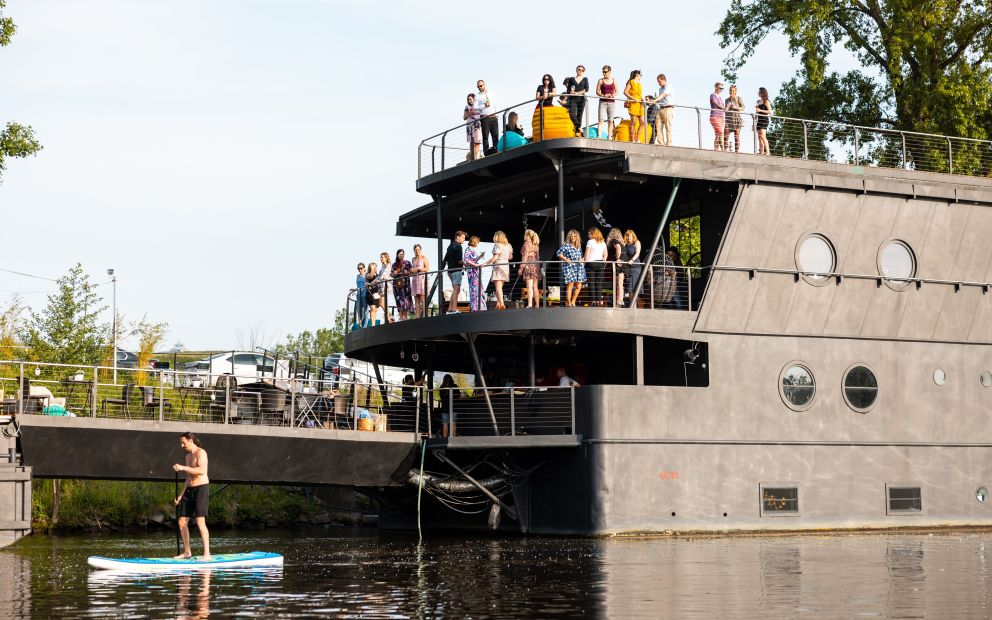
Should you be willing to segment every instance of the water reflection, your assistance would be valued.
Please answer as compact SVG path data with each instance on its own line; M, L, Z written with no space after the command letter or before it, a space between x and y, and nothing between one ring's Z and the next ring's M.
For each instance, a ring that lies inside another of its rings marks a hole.
M218 548L233 552L260 549L281 550L287 559L283 569L245 570L191 570L181 573L143 574L87 570L84 558L97 549L107 555L158 555L171 544L162 537L32 537L0 554L0 617L163 617L200 618L242 615L405 617L536 617L589 615L616 617L792 617L797 615L930 617L990 616L987 551L992 535L983 533L932 535L872 535L678 539L598 539L429 537L419 544L415 537L326 530L217 538Z

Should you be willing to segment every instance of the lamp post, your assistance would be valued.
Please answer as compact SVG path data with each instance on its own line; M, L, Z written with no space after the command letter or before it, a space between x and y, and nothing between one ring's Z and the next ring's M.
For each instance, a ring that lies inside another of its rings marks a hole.
M114 269L112 268L107 269L107 275L111 276L112 288L112 301L113 321L112 325L113 333L113 350L112 354L113 362L113 382L115 386L117 383L117 322L116 297L116 284L117 280Z

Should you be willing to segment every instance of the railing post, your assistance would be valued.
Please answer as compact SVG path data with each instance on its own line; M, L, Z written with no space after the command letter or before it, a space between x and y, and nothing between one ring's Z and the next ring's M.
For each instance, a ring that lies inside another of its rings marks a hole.
M229 424L230 408L230 379L225 382L225 395L224 418L224 424Z
M511 424L511 436L515 436L515 406L514 391L512 387L508 387L509 395L510 412Z
M99 371L98 366L94 366L93 369L92 401L91 405L92 411L92 417L95 418L97 417L97 410L98 388L98 373Z
M685 267L685 279L688 291L687 293L688 299L688 309L690 312L693 310L692 301L692 293L691 270L689 267Z
M456 433L456 421L454 409L454 388L447 388L449 395L448 401L449 407L449 437L454 437Z
M570 398L571 420L571 430L573 435L576 434L575 423L575 387L574 385L569 388L570 392Z
M802 122L803 128L803 144L804 148L803 153L803 159L809 159L808 140L808 132L807 123L804 119Z
M290 392L290 426L295 427L296 418L295 397L295 392L296 380L291 378L289 382Z
M754 115L750 115L752 120L752 147L754 155L759 153L759 152L756 122L758 118Z
M902 169L907 169L908 167L907 151L905 133L901 131L898 133L900 133L902 144Z
M432 167L432 174L436 173L436 154L437 146L432 146L432 155L431 159Z
M540 140L543 141L544 139L545 115L543 100L538 103L540 111Z
M652 310L655 307L654 302L654 293L655 289L654 284L654 265L650 263L646 263L645 266L649 271L648 275L650 292L649 295L649 306Z
M703 148L702 135L702 131L701 110L697 107L695 109L697 117L697 128L698 148L701 149Z
M947 137L948 151L949 174L953 174L953 161L952 142L950 137Z
M445 153L446 149L445 145L447 132L444 132L441 137L441 170L443 171L445 168Z
M164 388L165 384L164 377L164 371L159 370L159 375L159 421L162 422L164 421Z
M583 111L583 127L579 128L579 132L583 138L587 137L587 133L589 125L588 117L589 115L589 99L588 95L582 95L582 101L584 102ZM598 116L598 109L597 114Z
M855 157L855 165L860 165L860 133L858 127L854 126L854 135Z

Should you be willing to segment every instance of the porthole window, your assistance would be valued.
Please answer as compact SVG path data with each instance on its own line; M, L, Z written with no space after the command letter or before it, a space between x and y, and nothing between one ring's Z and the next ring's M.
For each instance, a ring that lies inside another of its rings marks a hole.
M780 387L780 394L785 404L795 411L803 411L809 408L813 401L815 393L815 382L812 372L804 365L796 361L786 366L781 374Z
M878 388L876 377L870 369L862 365L854 365L847 370L844 377L843 390L845 400L852 409L863 413L868 411L874 404L877 398Z
M980 375L980 384L984 387L992 387L992 372L985 370Z
M830 280L826 274L834 273L837 264L835 251L833 246L827 238L819 234L809 234L802 238L796 248L796 261L797 269L802 272L805 280L812 284L825 284Z
M976 490L976 498L978 502L983 503L988 499L988 491L986 487L982 486Z
M946 372L942 369L939 368L934 371L933 376L933 380L936 385L941 386L945 385L946 379Z
M879 249L877 260L878 273L884 277L887 285L896 290L903 290L910 284L909 279L916 277L917 268L915 255L909 245L899 240L891 240L884 243Z

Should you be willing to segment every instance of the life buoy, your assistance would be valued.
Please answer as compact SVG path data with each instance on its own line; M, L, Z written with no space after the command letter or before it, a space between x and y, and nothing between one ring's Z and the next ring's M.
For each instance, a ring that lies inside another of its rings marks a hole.
M553 106L537 106L534 112L532 120L533 142L551 139L575 137L575 128L566 108ZM541 119L542 109L544 114L543 125L543 136Z

